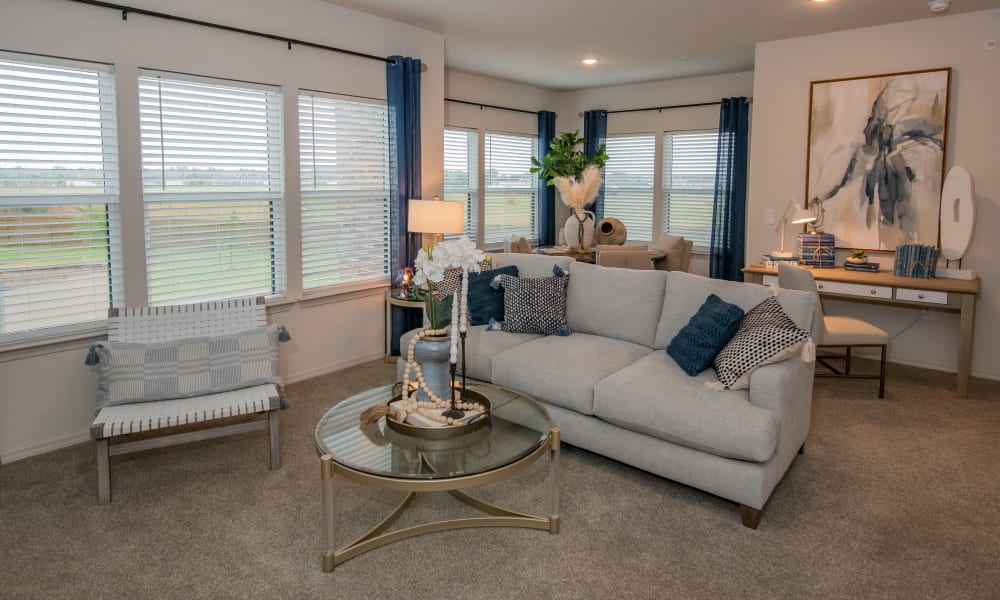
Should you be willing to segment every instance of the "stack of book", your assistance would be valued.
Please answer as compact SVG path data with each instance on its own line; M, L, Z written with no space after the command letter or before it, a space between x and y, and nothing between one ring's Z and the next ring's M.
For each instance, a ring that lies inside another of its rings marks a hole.
M804 233L798 235L797 249L800 263L815 268L835 268L835 238L834 234L818 233L814 234Z
M935 246L928 244L902 244L897 246L893 273L897 276L920 278L933 278L936 270L938 250Z
M873 272L878 272L880 267L880 263L868 261L870 262L858 263L844 262L844 269L848 271Z

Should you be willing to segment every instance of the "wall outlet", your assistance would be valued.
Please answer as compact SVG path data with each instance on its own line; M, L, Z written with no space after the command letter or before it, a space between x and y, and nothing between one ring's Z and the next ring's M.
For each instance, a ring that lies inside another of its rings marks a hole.
M769 209L764 211L764 223L768 225L774 225L776 222L776 214L774 210Z

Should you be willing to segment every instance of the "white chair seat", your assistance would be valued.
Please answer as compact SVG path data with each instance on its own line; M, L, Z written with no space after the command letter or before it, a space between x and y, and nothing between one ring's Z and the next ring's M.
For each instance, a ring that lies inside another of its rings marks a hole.
M824 316L826 331L819 333L817 345L826 346L888 345L889 337L885 331L865 321L856 318L845 316Z
M269 411L278 408L279 394L274 384L266 384L258 386L196 397L161 401L115 405L102 408L95 419L91 429L93 439L99 439L171 427Z

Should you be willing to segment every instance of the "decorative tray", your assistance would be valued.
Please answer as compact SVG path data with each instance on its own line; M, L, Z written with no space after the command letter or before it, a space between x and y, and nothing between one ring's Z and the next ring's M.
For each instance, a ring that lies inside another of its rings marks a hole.
M481 410L467 410L466 415L459 422L450 425L435 422L425 418L418 414L412 413L408 416L405 422L398 421L395 417L395 412L391 411L386 417L386 423L389 428L400 434L429 439L445 439L467 434L480 429L490 422L492 406L488 398L483 394L467 389L463 391L456 386L456 393L460 402L473 403L480 405ZM395 393L388 403L389 407L395 409L402 400L401 390L400 393Z

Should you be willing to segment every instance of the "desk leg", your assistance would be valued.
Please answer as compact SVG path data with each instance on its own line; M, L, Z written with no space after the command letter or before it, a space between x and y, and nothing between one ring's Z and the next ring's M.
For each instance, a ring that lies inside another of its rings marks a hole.
M975 313L975 304L976 296L972 294L962 294L960 318L959 346L958 351L958 394L962 397L967 397L971 370Z

